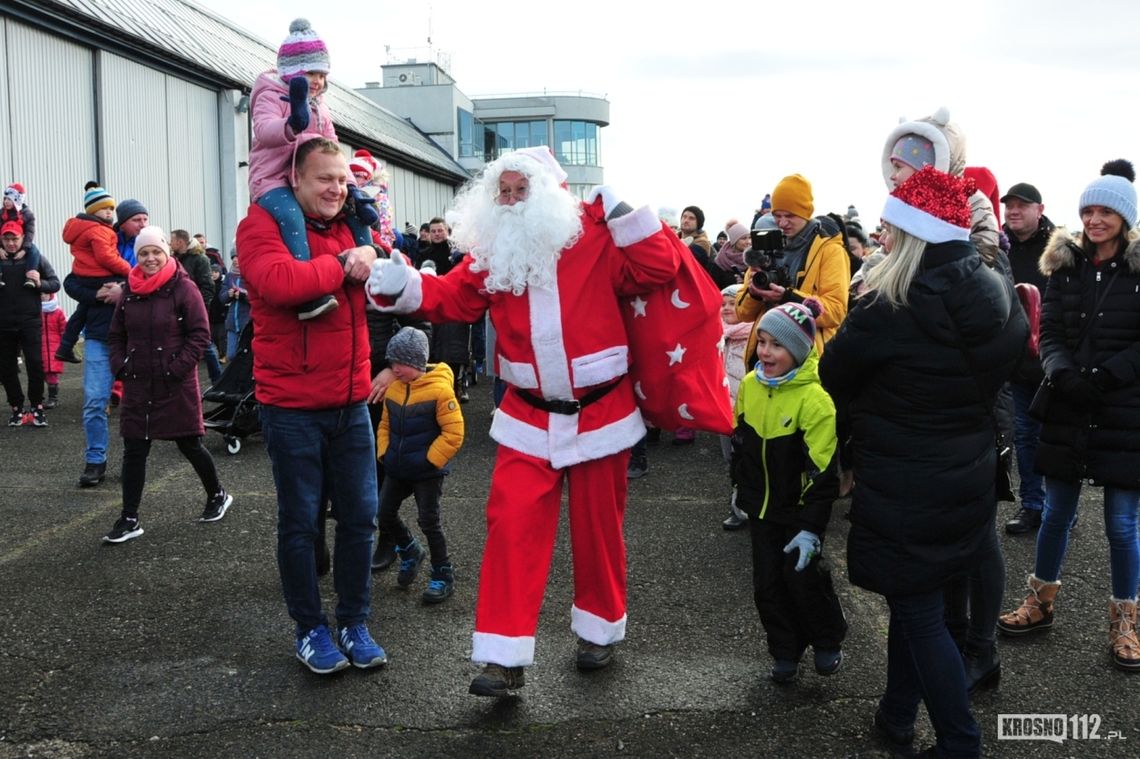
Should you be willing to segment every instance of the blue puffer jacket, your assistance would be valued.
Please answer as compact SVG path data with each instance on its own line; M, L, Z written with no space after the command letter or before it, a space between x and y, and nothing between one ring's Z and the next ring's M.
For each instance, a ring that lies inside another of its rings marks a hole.
M449 462L462 446L464 434L464 420L454 393L454 377L449 367L443 363L428 367L428 371L410 383L395 381L388 387L384 400L384 411L377 433L377 456L384 464L386 476L410 480L418 480L444 476L449 472Z

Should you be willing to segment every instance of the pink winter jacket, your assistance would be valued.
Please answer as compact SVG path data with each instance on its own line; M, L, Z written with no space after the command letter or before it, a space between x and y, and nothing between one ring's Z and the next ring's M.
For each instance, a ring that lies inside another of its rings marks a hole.
M251 200L255 202L268 191L280 187L289 187L295 151L299 144L297 135L287 124L290 111L288 100L288 88L274 68L259 75L252 90L250 109L253 127L253 137L249 155L249 187ZM310 99L311 108L310 125L302 134L319 135L337 142L336 135L329 110L324 103L323 96Z

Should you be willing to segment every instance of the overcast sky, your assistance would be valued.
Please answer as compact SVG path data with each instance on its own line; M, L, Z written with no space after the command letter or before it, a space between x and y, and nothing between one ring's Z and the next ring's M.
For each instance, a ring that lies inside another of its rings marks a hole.
M803 173L814 185L816 212L843 211L853 202L867 225L876 223L886 194L879 163L886 136L901 117L920 118L945 105L968 137L967 164L989 166L1003 191L1015 182L1030 181L1042 191L1048 215L1059 223L1076 224L1078 195L1106 160L1123 156L1140 163L1140 47L1136 42L1140 5L1107 0L1016 2L1001 0L959 0L955 3L802 1L775 4L732 1L579 4L326 0L197 0L203 5L276 46L284 39L291 19L304 15L330 47L333 79L354 88L379 79L387 45L396 51L428 45L450 56L451 74L467 96L552 91L604 95L611 105L611 124L599 133L605 178L632 205L702 206L711 236L731 216L749 218L765 194L787 173Z

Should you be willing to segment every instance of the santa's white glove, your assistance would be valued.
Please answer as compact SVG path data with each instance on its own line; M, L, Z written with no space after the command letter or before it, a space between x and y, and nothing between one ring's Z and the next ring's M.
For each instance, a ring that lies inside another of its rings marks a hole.
M613 189L607 185L599 185L593 187L587 197L587 203L593 204L599 196L602 200L606 220L609 221L629 213L633 210L631 206L619 199Z
M370 294L395 297L400 295L406 287L408 280L408 265L403 254L398 251L393 251L390 259L377 259L372 265L371 271L366 285Z

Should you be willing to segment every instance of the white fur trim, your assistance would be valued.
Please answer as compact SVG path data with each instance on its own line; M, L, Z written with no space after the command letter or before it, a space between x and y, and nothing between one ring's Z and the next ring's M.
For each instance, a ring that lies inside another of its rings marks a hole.
M882 155L882 165L883 177L889 191L894 189L890 179L895 170L891 162L891 156L895 143L903 136L907 134L916 134L930 141L933 146L935 157L935 168L944 173L948 172L950 159L950 146L945 134L933 123L922 121L903 121L891 131L887 138ZM935 114L935 118L945 113L945 109L941 109Z
M571 614L571 630L579 637L589 642L599 645L610 645L624 640L627 620L627 615L623 614L619 620L612 622L572 605Z
M904 202L892 195L887 198L881 217L885 221L924 241L935 244L953 241L966 241L970 239L970 229L957 226L938 218Z
M538 387L537 376L533 365L521 362L512 362L499 354L499 374L500 378L512 385L521 389L534 389Z
M418 310L423 303L422 275L418 270L408 265L408 280L403 291L390 306L385 306L378 298L384 298L387 296L373 295L365 286L366 301L372 305L378 312L393 313L408 313Z
M611 220L607 223L615 244L619 247L625 247L642 241L657 233L662 233L663 229L662 222L652 211L648 206L643 206L635 211Z
M527 288L532 347L535 356L537 373L544 398L569 400L572 396L572 389L564 340L560 302L560 291L556 288L532 287Z
M557 469L611 455L630 448L646 434L646 428L640 412L635 409L631 414L601 428L583 433L577 431L578 415L549 414L551 430L545 430L510 416L501 406L494 415L489 434L496 442L514 450L548 461Z
M600 351L575 358L571 360L571 364L573 384L575 388L589 387L607 382L623 375L627 372L629 367L628 346L620 345L610 347Z
M492 663L507 667L526 666L533 665L534 659L535 637L531 636L511 637L489 633L474 632L472 638L472 661L478 663Z

